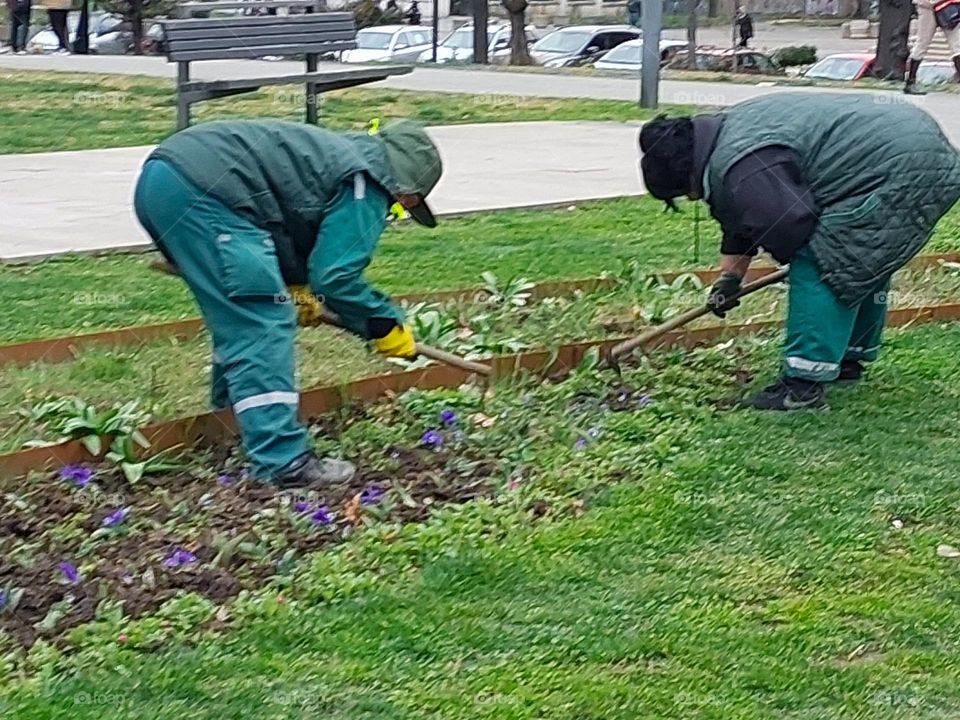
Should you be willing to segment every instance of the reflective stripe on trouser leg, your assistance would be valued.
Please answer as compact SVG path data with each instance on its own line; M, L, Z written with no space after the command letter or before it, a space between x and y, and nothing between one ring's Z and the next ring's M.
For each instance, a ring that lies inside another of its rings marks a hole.
M827 285L821 280L809 248L803 247L791 261L789 277L789 302L786 339L784 350L784 376L824 382L834 380L839 373L839 365L848 345L852 331L856 310L842 305Z
M876 360L881 344L882 335L885 324L890 292L890 279L887 278L879 284L875 290L863 300L858 308L849 344L844 356L844 360L851 360L868 362Z
M212 371L212 399L235 405L256 396L273 393L295 394L294 373L295 308L266 294L273 285L282 293L284 286L268 234L237 215L215 199L202 193L167 163L157 160L147 162L137 185L137 213L158 246L173 259L196 298L213 339L216 363ZM308 450L307 433L298 420L296 403L280 402L249 407L235 417L254 472L261 477L272 474ZM258 297L238 297L238 284L248 283ZM227 237L230 243L226 248L219 239Z

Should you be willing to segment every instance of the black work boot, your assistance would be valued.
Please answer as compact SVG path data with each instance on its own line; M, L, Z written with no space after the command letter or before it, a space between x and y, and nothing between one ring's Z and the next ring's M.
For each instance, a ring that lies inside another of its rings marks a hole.
M823 383L788 377L781 377L778 381L760 391L758 394L741 402L741 407L762 410L788 411L802 409L826 407L824 396Z
M839 374L835 381L838 384L854 384L861 380L865 371L865 367L860 361L852 360L844 360L841 362Z
M911 58L908 61L907 76L904 88L904 93L911 95L925 95L926 92L918 88L916 84L917 72L922 61Z
M328 458L318 458L311 452L307 452L296 459L275 475L272 483L281 490L304 489L322 489L329 486L347 482L354 476L356 469L353 464L345 461Z

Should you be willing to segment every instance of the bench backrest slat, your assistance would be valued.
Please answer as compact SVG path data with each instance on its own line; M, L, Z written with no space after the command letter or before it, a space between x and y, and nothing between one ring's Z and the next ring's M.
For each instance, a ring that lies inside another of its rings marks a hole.
M355 48L356 25L351 13L320 13L316 14L279 17L241 17L171 20L163 21L165 53L171 61L184 61L262 57L266 55L291 55L330 52Z

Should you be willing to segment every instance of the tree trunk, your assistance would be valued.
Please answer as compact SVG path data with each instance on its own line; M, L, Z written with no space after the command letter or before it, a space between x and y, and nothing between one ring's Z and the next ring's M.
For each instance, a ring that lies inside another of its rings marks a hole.
M696 70L696 49L697 15L696 11L699 4L699 0L687 0L688 10L687 33L687 68L691 70Z
M719 12L719 0L709 0L708 7L708 17L717 17Z
M525 27L525 12L528 6L527 0L502 0L502 4L509 14L511 26L510 53L509 64L514 65L529 65L533 64L528 48Z
M135 55L143 55L143 0L130 0L131 16L131 27L133 39L133 49Z
M874 70L875 76L881 79L890 79L899 80L903 79L906 60L909 52L907 46L912 6L910 0L880 0L880 21L877 48L877 58Z

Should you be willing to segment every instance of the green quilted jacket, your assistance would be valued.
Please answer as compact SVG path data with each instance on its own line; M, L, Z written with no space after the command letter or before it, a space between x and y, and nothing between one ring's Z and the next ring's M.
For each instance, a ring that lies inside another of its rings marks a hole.
M728 109L704 174L705 194L709 202L711 187L719 188L728 170L748 153L772 144L794 149L821 215L809 244L822 279L844 304L853 305L863 300L882 278L889 276L919 252L930 236L936 223L960 196L960 156L928 113L896 98L885 101L886 96L864 93L776 93L738 104Z

